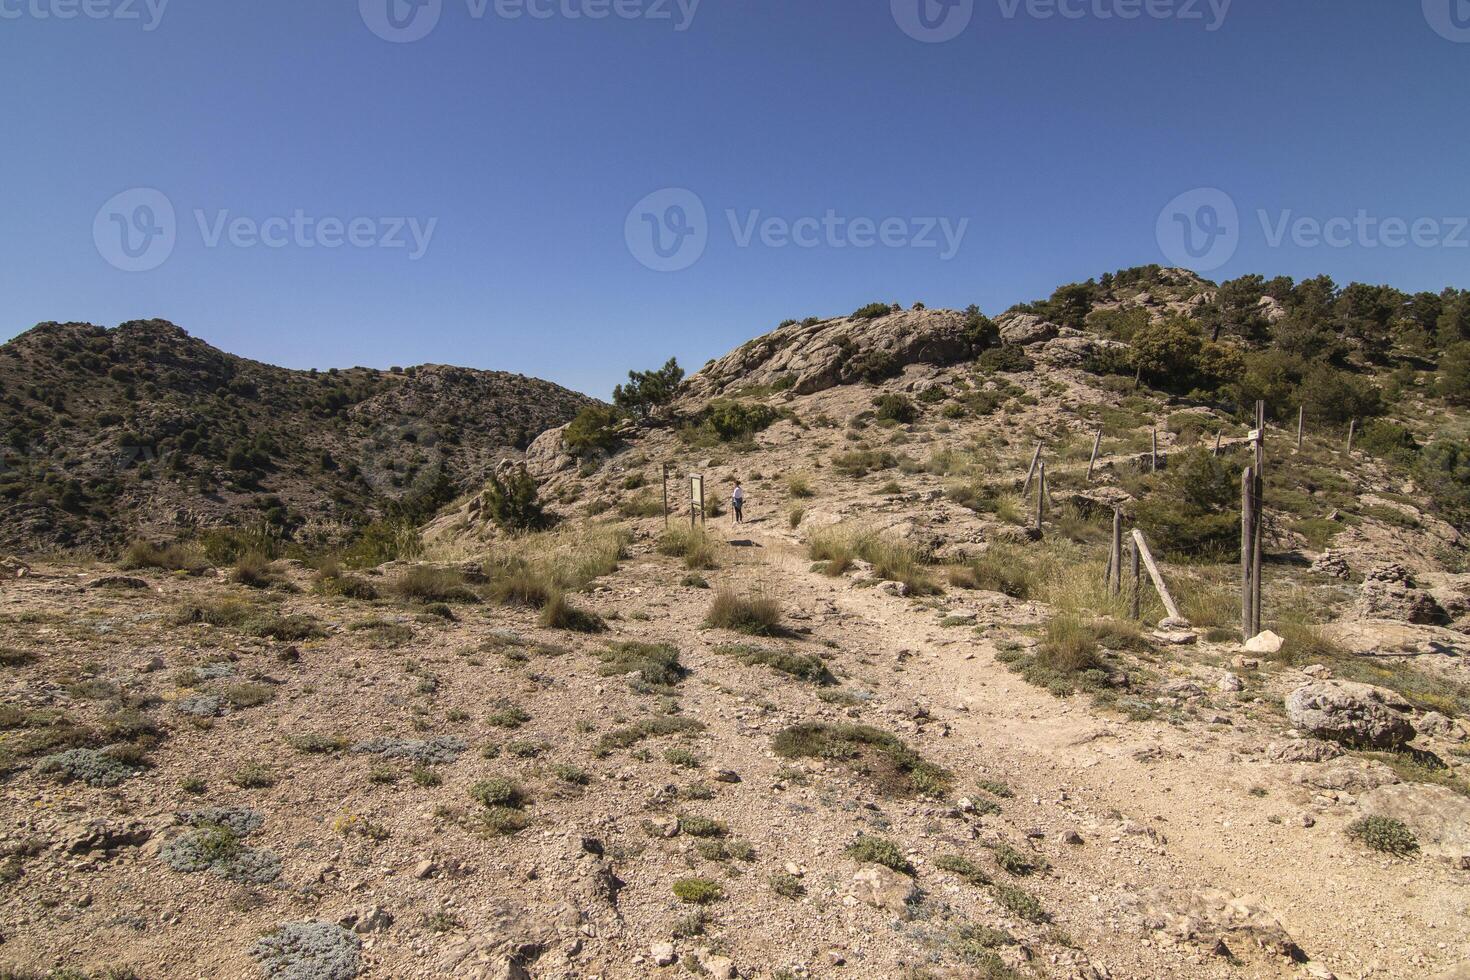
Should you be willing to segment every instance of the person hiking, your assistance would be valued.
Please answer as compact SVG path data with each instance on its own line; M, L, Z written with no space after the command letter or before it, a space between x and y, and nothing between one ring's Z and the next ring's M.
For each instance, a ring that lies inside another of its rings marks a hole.
M734 523L739 524L744 523L743 514L743 507L745 499L745 494L739 481L736 481L735 487L731 498L734 515Z

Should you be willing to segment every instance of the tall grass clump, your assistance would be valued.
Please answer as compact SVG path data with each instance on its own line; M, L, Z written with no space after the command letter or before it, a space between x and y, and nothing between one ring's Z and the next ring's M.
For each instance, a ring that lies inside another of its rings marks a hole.
M725 629L752 635L770 636L779 633L782 614L781 606L778 601L770 597L742 595L730 589L723 589L716 593L704 622L706 628Z
M660 535L657 544L658 553L668 556L683 558L687 570L709 570L717 567L715 543L703 528L677 526Z

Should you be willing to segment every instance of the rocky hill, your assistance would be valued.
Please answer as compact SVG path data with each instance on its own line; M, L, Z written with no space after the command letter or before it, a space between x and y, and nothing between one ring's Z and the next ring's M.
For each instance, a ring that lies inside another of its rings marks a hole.
M358 368L320 372L283 369L226 354L162 320L129 322L111 330L82 323L43 323L0 348L0 547L19 551L43 547L115 547L134 535L178 536L203 527L259 524L278 534L302 541L327 540L392 512L418 517L480 482L499 459L515 453L543 430L564 423L593 400L553 384L513 374L434 365L384 371Z
M1074 285L999 315L872 305L847 316L787 324L674 386L657 384L544 433L481 493L435 514L410 558L348 562L333 550L212 558L144 555L127 568L63 558L0 562L0 976L297 977L641 978L956 980L1459 978L1469 963L1470 567L1465 539L1470 427L1461 375L1464 296L1252 278L1214 285L1179 271L1145 267ZM1262 633L1241 628L1239 494L1255 400L1266 400ZM1143 536L1178 615L1130 560L1109 561L1115 519ZM734 525L727 501L737 479L746 491L745 524ZM704 477L703 522L689 500L693 474Z

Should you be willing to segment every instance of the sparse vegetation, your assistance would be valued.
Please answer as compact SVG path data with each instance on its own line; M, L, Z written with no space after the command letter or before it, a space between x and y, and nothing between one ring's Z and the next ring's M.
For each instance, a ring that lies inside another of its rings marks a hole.
M742 595L728 589L722 589L716 593L704 620L705 628L724 629L759 636L771 636L779 633L782 616L780 604L773 598L758 595L752 596Z

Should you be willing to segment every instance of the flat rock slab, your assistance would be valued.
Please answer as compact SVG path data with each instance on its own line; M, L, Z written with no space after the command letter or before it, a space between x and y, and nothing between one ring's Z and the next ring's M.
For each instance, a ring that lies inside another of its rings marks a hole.
M1470 855L1470 799L1440 785L1400 783L1378 787L1359 796L1359 809L1364 816L1379 816L1401 821L1417 836L1422 853L1447 859L1458 865Z

